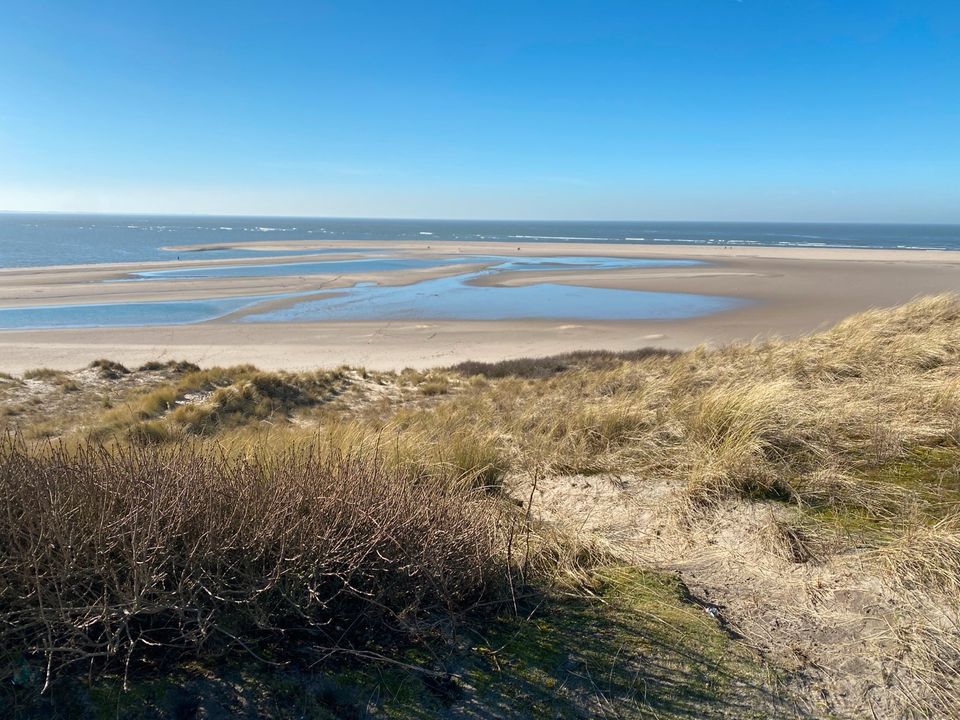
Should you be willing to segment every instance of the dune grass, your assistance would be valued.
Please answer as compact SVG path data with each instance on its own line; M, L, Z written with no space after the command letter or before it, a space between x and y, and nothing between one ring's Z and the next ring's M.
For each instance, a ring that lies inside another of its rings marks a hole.
M801 338L696 348L686 352L585 353L376 375L344 368L317 373L269 373L250 366L215 368L148 366L135 372L170 372L168 380L104 409L95 404L59 450L21 439L0 447L0 485L18 511L6 514L7 596L0 594L0 612L20 613L0 631L0 641L65 663L78 648L81 657L135 655L153 643L174 649L254 647L298 628L319 645L333 642L338 623L357 647L377 630L412 638L430 617L453 616L480 605L516 607L517 587L536 578L541 590L606 558L583 539L529 524L538 477L606 474L676 491L681 518L707 517L734 503L770 503L796 511L789 522L774 514L764 531L770 552L793 564L821 563L840 547L855 548L862 565L897 592L916 619L903 642L918 643L914 706L930 717L960 703L960 644L948 623L960 600L960 298L943 295L852 317L827 331ZM521 548L515 543L519 526L527 533ZM40 583L25 570L41 567Z
M118 430L117 418L126 412L129 437L147 442L177 442L196 435L236 442L258 442L265 432L273 445L301 442L374 456L398 469L445 480L472 476L478 485L497 486L507 477L604 473L628 474L684 487L691 509L712 507L736 497L779 500L805 508L818 521L843 525L854 521L901 531L905 524L944 521L949 528L957 511L956 496L942 483L895 481L888 469L926 473L918 457L945 453L952 463L960 436L960 300L947 294L856 316L825 332L794 340L743 344L685 352L577 353L539 361L522 360L493 364L466 363L444 372L383 374L375 381L342 370L317 374L267 374L248 366L194 372L142 399L133 413L116 408L104 415L105 437ZM362 395L372 385L395 389L393 394ZM207 393L201 402L182 402L187 393ZM338 398L353 391L353 402L345 406Z
M23 378L29 380L34 380L55 381L60 379L66 375L66 372L49 368L41 368L34 368L24 371Z
M130 373L130 370L120 363L106 359L101 358L90 363L89 367L98 371L99 376L103 379L110 380L115 380Z

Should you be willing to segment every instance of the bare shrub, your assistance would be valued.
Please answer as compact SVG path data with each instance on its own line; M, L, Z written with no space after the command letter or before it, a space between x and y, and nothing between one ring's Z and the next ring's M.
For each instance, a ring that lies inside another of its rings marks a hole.
M480 490L427 483L354 457L289 447L283 452L236 458L208 445L139 446L47 445L31 451L23 440L0 439L0 657L43 656L49 674L70 663L124 661L155 649L213 655L239 646L251 651L270 640L283 641L285 647L348 647L375 632L380 643L407 634L434 615L461 611L478 601L499 601L512 577L503 549L512 522L504 507ZM0 666L0 677L10 677L11 664Z

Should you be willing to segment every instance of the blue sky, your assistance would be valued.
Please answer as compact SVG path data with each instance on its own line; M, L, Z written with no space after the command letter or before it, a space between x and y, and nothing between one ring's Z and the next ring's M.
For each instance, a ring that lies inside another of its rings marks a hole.
M0 210L179 212L404 217L960 222L960 2L869 0L703 0L410 2L140 2L24 2L0 0Z

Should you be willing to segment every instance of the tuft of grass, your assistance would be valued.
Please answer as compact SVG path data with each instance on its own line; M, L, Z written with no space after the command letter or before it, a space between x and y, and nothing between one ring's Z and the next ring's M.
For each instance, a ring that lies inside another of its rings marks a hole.
M116 408L107 397L107 403L103 406L110 409L99 417L97 422L89 432L91 438L99 440L120 436L137 437L138 429L146 421L152 420L172 411L176 407L177 395L176 390L171 387L161 387ZM174 433L164 433L172 439Z
M177 398L176 392L173 388L167 387L162 387L147 394L140 399L138 410L138 416L145 419L156 417L172 410L175 406Z
M48 368L34 368L26 370L23 374L23 379L33 380L54 381L58 381L67 376L65 372Z
M42 440L57 437L60 433L60 429L50 423L40 422L42 423L35 423L27 427L24 431L24 436L29 439Z
M214 434L218 428L218 417L213 408L205 405L181 405L169 416L169 423L175 427L181 428L186 433L205 436Z
M38 368L25 371L23 378L29 380L38 380L52 384L61 388L62 392L69 393L80 391L81 387L70 373L54 370L47 368Z
M394 455L386 454L387 460L393 459L398 467L422 477L447 483L458 484L462 483L489 491L499 491L510 466L509 461L494 436L479 436L461 430L439 437L400 434L393 448Z
M679 351L654 348L642 348L637 350L618 352L600 350L596 351L579 351L540 358L521 358L492 362L466 361L450 367L449 370L466 377L481 376L490 379L500 379L510 377L528 379L543 379L574 368L599 370L615 368L625 363L641 361L650 358L674 357Z
M99 376L103 379L116 380L130 373L129 369L120 363L106 359L99 359L90 363L89 368L98 370Z
M155 437L175 440L184 434L209 435L262 421L285 420L295 408L322 404L339 393L345 377L344 370L295 374L262 372L250 365L189 372L174 384L160 386L143 396L103 414L93 425L92 437L98 439L140 432L143 428L134 428L143 421L161 419L171 425L162 433L154 433Z
M137 422L125 430L125 438L135 445L156 445L164 443L168 443L178 439L179 435L175 431L170 425L154 420Z
M960 596L960 511L952 514L931 525L909 525L902 534L879 550L879 559L888 571L890 578L907 589L923 588L933 590L953 602Z
M449 381L444 378L432 378L423 382L418 386L421 393L427 397L432 397L447 394L450 386Z
M188 392L209 391L226 386L259 372L253 365L241 365L227 368L216 367L188 372L180 378L177 387L180 393Z
M137 372L146 372L167 371L174 374L183 374L201 371L200 367L193 363L182 361L177 361L171 360L166 362L156 361L148 361L137 368Z

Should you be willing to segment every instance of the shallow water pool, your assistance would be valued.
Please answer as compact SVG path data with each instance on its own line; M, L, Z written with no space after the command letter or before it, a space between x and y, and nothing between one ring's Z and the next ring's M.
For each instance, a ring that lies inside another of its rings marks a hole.
M188 324L212 320L265 301L292 296L288 295L267 295L195 300L41 306L0 309L0 329L32 329L110 327L122 327Z
M145 283L160 277L213 277L341 273L419 268L456 264L485 264L484 270L394 287L362 282L329 296L320 291L191 300L39 306L0 309L0 329L32 329L172 325L196 323L222 318L243 309L252 311L239 322L294 322L356 320L489 320L528 319L613 320L678 319L728 310L745 302L735 298L682 293L651 292L548 283L511 287L472 284L474 280L510 271L643 268L700 265L695 261L581 256L521 258L467 255L441 258L375 258L250 266L221 266L145 272L140 275ZM291 298L292 304L285 307L257 312L260 303Z
M393 287L365 284L355 286L334 297L302 300L288 307L244 316L242 322L297 322L351 320L461 320L552 319L601 320L679 319L727 310L744 303L740 299L683 293L671 293L599 288L551 283L539 283L516 287L482 286L468 282L481 274L429 280L407 286Z

